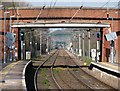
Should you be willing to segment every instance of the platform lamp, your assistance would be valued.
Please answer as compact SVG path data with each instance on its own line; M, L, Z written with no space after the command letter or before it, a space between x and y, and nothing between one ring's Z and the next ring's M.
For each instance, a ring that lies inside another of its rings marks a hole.
M4 63L6 63L6 43L5 45L6 41L6 36L5 38L6 30L6 14L9 14L11 12L4 12Z

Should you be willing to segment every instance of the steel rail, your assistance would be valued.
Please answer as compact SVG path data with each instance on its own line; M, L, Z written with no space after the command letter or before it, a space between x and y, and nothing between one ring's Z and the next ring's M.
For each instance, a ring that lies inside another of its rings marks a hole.
M63 91L62 87L61 87L55 77L54 73L53 69L54 71L54 65L57 59L59 52L58 52L56 57L52 64L51 69L51 74L54 81L60 90Z
M34 86L36 91L38 91L37 80L37 76L38 72L43 65L53 56L54 56L57 51L56 51L44 61L43 62L43 63L39 65L39 66L36 70L34 77Z
M82 85L84 85L89 88L90 90L94 91L93 88L83 81L81 80L75 74L69 70L68 64L66 64L69 72L76 80L83 84ZM74 64L77 66L81 69L79 66L80 66L75 63L74 61L70 60L68 60L74 62ZM69 57L71 59L70 55L65 51ZM66 57L66 56L65 56ZM66 59L66 58L65 59Z
M68 84L66 84L69 88L74 89L73 87L72 87ZM67 69L69 72L69 68L67 64L66 63ZM65 54L62 52L65 59L66 60ZM64 61L64 63L65 63L65 62ZM65 83L65 82L64 81L64 83Z
M82 69L82 67L77 64L72 57L68 54L70 58L71 59L72 59L75 64L79 67L80 71L87 75L89 77L93 80L98 81L98 79L92 76ZM106 85L108 84L103 83ZM94 91L94 88L90 88L93 89ZM83 78L83 77L82 76L82 78ZM101 81L100 80L100 82L101 82Z

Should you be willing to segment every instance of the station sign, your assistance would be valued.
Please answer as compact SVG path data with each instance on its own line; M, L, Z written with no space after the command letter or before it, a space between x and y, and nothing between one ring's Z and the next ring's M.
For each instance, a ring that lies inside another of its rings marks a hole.
M113 40L113 42L116 38L117 40L117 36L116 32L113 32L105 35L107 41L109 41Z
M15 46L15 42L16 34L15 33L7 32L5 36L6 36L6 41L5 45L11 49L13 49Z
M95 60L96 54L96 49L91 49L91 54L92 60L96 61Z

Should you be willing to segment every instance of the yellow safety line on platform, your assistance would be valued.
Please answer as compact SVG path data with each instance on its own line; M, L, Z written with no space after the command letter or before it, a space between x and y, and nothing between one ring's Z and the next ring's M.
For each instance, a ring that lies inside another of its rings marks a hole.
M11 69L17 64L23 61L16 61L18 62L11 63L5 67L0 71L0 74L4 76L3 77L8 74L8 73L10 70Z

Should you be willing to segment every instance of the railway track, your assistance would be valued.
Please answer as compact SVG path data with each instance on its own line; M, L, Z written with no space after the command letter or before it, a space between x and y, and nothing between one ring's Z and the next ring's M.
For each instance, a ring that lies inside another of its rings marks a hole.
M34 78L35 80L34 79L35 89L36 91L39 91L38 84L37 84L37 75L40 69L47 63L47 65L51 65L51 68L50 68L51 69L50 72L51 72L51 76L55 84L56 84L57 87L57 89L60 89L62 91L62 88L57 81L54 75L54 71L53 70L54 70L54 64L55 62L59 53L59 51L57 51L51 55L47 60L44 61L43 63L39 65L39 67L37 69L35 73L35 75ZM49 60L52 59L52 61ZM48 62L48 63L47 62Z
M70 57L67 53L63 52L64 58L65 56L65 61L64 61L67 66L67 69L72 76L82 85L88 90L90 91L94 91L92 87L87 84L82 80L81 80L70 70L69 66L69 62L70 60L72 64L78 66L76 67L80 67L74 62L73 63L73 59L72 61ZM66 57L69 57L70 59L69 61ZM66 59L67 59L67 60L66 61Z
M39 86L38 88L39 83L37 81L39 76L38 75L40 71L41 73L41 69L44 69L44 67L48 67L50 69L46 69L50 72L44 74L48 74L50 73L50 76L52 80L52 82L55 86L56 87L52 89L62 90L61 91L65 89L66 88L77 90L84 89L86 89L90 91L94 91L96 89L102 88L113 89L111 88L105 84L99 81L93 77L91 76L83 70L82 69L71 57L65 50L58 50L56 51L46 60L41 64L40 64L35 73L34 79L35 89L36 91L40 91L38 90L42 88ZM63 67L64 71L63 71L56 75L54 72L57 68L60 68ZM72 70L76 70L74 69L78 69L77 70L79 74L77 74ZM67 79L63 78L66 77L67 77ZM115 90L111 90L109 91L113 91ZM67 80L70 79L70 81ZM74 85L77 84L77 86ZM75 67L76 67L78 68L74 68ZM61 76L64 75L66 76Z
M72 75L76 78L76 80L80 81L81 82L86 86L90 89L89 90L103 89L104 90L105 89L111 91L115 91L117 90L109 86L104 83L93 77L83 70L81 66L79 66L71 56L67 53L65 54L68 55L69 59L69 61L70 61L74 62L72 63L79 67L78 71L77 69L78 73L80 73L79 77L77 76L79 75L77 75L73 72L69 70L69 71L71 74Z
M62 91L62 88L58 82L55 77L54 73L53 69L54 71L54 65L57 59L58 53L55 59L52 64L51 68L51 72L52 78L60 90Z

